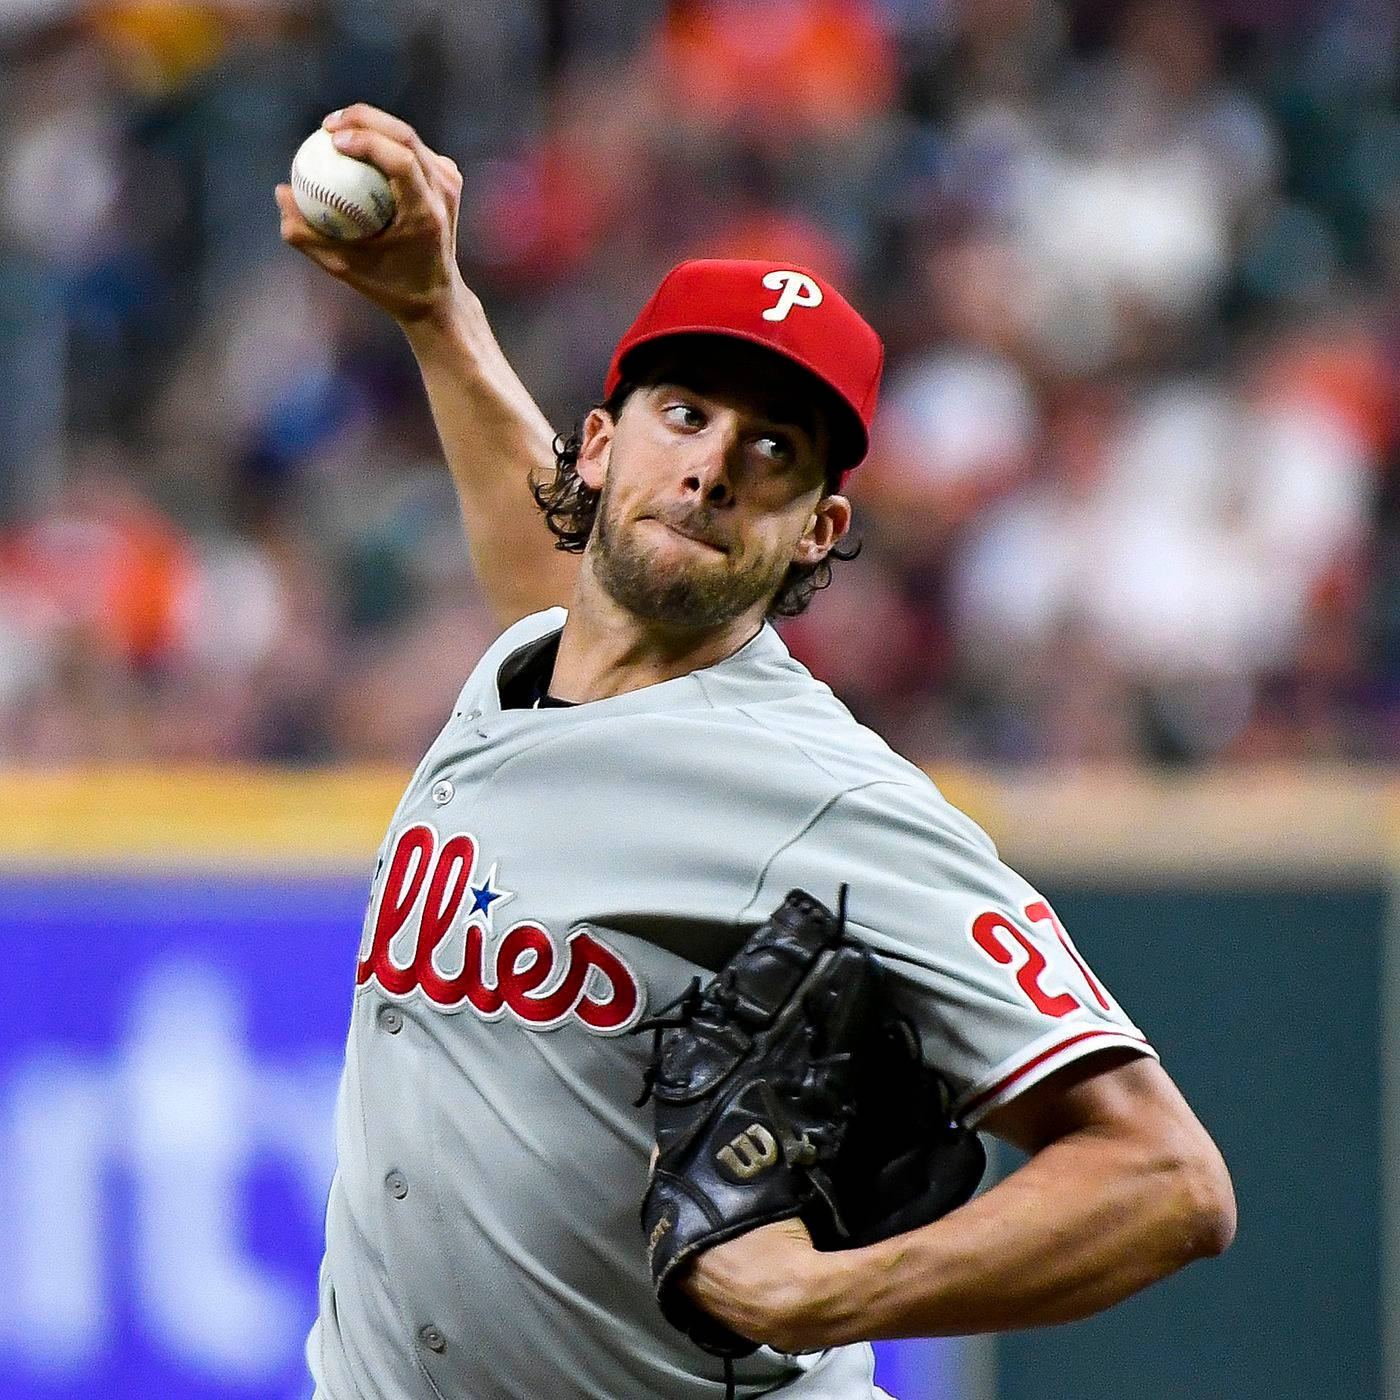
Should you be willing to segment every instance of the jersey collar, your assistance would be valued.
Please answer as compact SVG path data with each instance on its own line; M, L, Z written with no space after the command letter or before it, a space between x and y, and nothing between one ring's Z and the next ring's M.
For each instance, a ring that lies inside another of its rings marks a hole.
M488 712L520 715L545 722L566 717L596 717L637 713L654 713L736 703L755 698L757 690L779 685L786 690L803 681L810 685L810 675L791 656L777 631L766 621L755 636L727 658L687 674L607 698L561 708L503 709L500 693L519 683L521 676L542 661L547 650L556 649L568 611L560 607L520 620L499 639L505 654L488 677L481 703Z

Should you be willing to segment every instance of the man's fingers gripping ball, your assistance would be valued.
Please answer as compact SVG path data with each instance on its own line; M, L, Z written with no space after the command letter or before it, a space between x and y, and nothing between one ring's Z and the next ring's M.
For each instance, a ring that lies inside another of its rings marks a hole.
M301 144L291 164L291 187L296 205L310 226L325 237L343 242L372 236L387 226L395 216L396 199L384 172L377 165L338 150L330 132L322 126Z
M400 221L406 213L424 212L431 221L442 216L446 202L454 205L462 187L462 178L455 161L430 149L410 124L370 104L356 103L329 114L322 125L330 131L337 150L377 167L387 178L397 203Z

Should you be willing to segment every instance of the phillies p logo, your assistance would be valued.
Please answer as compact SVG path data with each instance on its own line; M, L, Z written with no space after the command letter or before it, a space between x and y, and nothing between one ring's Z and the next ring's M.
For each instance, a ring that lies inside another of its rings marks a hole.
M762 280L764 287L771 291L781 292L778 301L761 313L764 319L774 322L783 321L795 306L815 307L821 304L823 296L820 286L808 275L792 270L775 270L766 274Z

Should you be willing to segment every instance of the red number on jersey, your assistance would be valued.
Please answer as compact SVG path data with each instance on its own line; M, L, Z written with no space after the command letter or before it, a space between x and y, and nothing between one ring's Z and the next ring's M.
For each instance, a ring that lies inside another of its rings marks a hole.
M1110 1003L1104 991L1080 956L1057 917L1046 902L1038 901L1025 907L1025 915L1032 922L1049 922L1061 944L1079 969L1087 985L1103 1010L1110 1010Z
M978 915L973 922L970 932L974 942L998 964L1008 966L1015 961L1015 955L1001 934L1008 934L1025 953L1025 960L1016 973L1016 981L1035 1007L1043 1013L1056 1018L1064 1016L1081 1007L1080 1001L1068 992L1050 993L1039 984L1047 965L1044 956L1028 937L1003 914L989 910Z

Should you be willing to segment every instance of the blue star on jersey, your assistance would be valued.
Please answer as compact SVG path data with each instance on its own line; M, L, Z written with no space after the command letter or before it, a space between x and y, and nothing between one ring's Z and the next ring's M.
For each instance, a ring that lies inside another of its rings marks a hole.
M469 886L470 892L473 898L473 903L467 915L469 920L479 914L483 916L482 921L489 932L492 927L493 906L498 902L507 902L514 897L514 893L494 886L498 865L493 863L483 883Z

